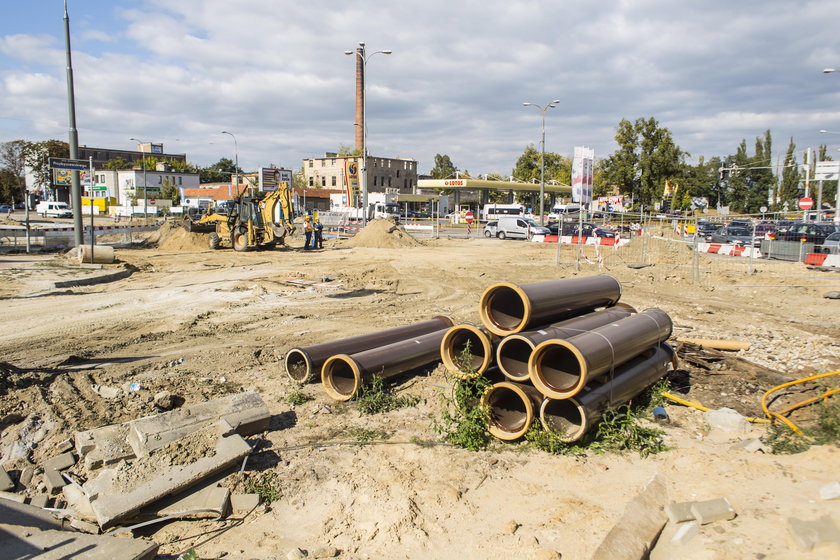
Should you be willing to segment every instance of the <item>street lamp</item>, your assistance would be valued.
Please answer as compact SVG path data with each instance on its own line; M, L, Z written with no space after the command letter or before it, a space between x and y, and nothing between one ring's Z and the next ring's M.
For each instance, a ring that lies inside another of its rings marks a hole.
M147 217L147 183L145 155L145 151L141 150L143 166L143 189L144 211L144 221ZM135 138L131 138L129 139L136 142L139 144L145 144L142 141Z
M543 106L529 102L524 102L522 106L531 106L535 107L541 111L541 171L540 194L539 208L540 210L540 224L544 226L544 204L545 184L544 175L545 129L545 113L550 108L555 108L560 102L560 100L555 100Z
M839 72L840 70L832 68L825 68L823 71L823 73L828 73Z
M238 169L239 169L238 162L238 146L236 138L234 134L230 132L226 131L222 131L220 133L229 135L233 138L235 146L235 176L236 188L237 196L239 196L239 190Z
M356 126L362 126L362 147L363 157L361 173L363 205L363 225L366 225L367 221L368 194L367 173L366 165L367 161L367 152L366 137L367 133L366 122L366 83L365 78L367 61L376 54L381 54L388 55L392 54L392 50L386 50L376 51L367 55L365 53L365 42L360 42L358 47L353 51L348 50L343 52L346 55L356 55L361 64L360 67L361 71L359 77L362 87L361 97L362 101L361 123L356 123Z

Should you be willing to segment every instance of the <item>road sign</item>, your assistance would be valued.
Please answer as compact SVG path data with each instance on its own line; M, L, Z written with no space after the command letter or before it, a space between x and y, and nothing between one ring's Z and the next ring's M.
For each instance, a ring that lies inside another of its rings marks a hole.
M63 158L49 158L49 161L51 169L66 169L83 171L85 170L89 170L90 166L89 162L86 160Z
M470 224L474 221L474 215L471 211L467 211L465 215L465 221Z
M837 180L840 175L840 162L834 161L823 161L817 163L815 171L815 180L819 181L824 180Z
M107 190L107 186L103 185L101 186L94 186L90 188L90 190L95 191L105 191Z
M814 202L812 198L808 197L804 197L800 199L798 204L800 209L805 210L807 210L813 207Z
M766 213L768 208L765 206L761 206L759 209L761 213Z
M148 204L151 205L155 205L156 203L156 199L148 199Z

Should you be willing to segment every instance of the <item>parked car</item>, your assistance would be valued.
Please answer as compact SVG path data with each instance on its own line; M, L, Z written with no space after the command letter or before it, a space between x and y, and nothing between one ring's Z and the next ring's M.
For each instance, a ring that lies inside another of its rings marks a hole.
M41 201L36 208L36 212L45 217L68 218L73 217L73 214L68 204L64 202L52 201Z
M485 237L490 238L496 237L497 231L498 221L491 221L486 223L483 229L483 233Z
M13 207L11 205L7 204L0 204L0 214L7 214L14 211Z
M592 235L602 238L616 238L617 236L616 232L605 228L597 227L592 231Z
M823 253L840 253L840 232L836 232L827 236L821 248Z
M529 239L534 235L547 235L551 232L548 228L541 226L531 218L519 217L503 217L498 219L496 236L500 239L511 238L516 238Z
M702 221L697 223L697 234L702 237L709 236L720 228L722 224L715 222L708 222Z
M710 235L708 239L712 243L749 245L760 246L760 237L754 240L752 231L746 228L741 227L723 226Z
M832 224L808 223L797 223L785 231L778 230L772 233L771 239L786 241L804 241L818 245L822 245L828 236L838 231L838 227Z
M559 232L561 236L577 236L580 223L576 221L566 221L562 222L562 229L560 226L560 222L552 221L547 223L547 227L552 235L558 235L558 230L563 229ZM583 236L588 237L593 235L593 230L598 229L598 225L584 221L582 225Z
M25 210L25 204L23 201L19 201L14 204L14 208L17 210Z

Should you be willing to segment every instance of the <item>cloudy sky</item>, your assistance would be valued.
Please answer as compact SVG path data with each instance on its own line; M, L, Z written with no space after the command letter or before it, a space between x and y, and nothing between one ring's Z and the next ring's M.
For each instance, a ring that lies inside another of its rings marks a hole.
M132 137L163 143L168 153L187 153L190 161L203 166L234 155L233 139L221 130L236 134L240 164L249 171L267 163L300 169L302 159L354 144L354 59L343 54L365 40L369 53L392 48L393 55L371 55L367 68L368 147L374 156L417 158L421 174L430 171L435 153L447 153L458 168L472 172L509 174L526 145L540 143L540 110L521 103L545 104L559 98L559 106L546 112L546 150L571 155L574 145L590 145L601 158L615 151L614 130L621 118L653 117L670 130L679 146L693 156L728 155L746 138L751 154L755 137L771 129L776 150L784 150L792 136L800 150L824 143L840 148L840 134L819 134L820 128L840 133L840 73L823 74L824 67L840 67L840 8L836 1L728 0L689 1L645 0L619 1L425 0L332 2L269 0L69 0L79 141L81 145L133 149ZM0 140L68 138L62 0L2 1L0 24Z

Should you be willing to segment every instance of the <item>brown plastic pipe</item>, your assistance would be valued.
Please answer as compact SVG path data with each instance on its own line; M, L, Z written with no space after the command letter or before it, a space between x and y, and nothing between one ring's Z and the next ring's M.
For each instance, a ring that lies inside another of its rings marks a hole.
M608 274L580 278L563 279L522 285L507 283L496 284L487 288L481 297L479 311L482 323L491 332L499 336L504 336L569 318L600 307L612 307L620 300L621 286L618 280Z
M387 345L348 355L340 354L329 357L322 366L321 379L325 390L330 397L338 401L346 401L351 399L363 385L369 382L373 375L388 378L439 360L441 341L448 329L443 329L437 331Z
M541 329L530 331L526 331L507 336L500 341L496 349L496 360L499 367L506 377L513 381L520 382L529 381L528 362L529 358L535 347L541 342L551 339L566 339L630 316L636 310L629 306L618 303L617 306L593 312L547 326Z
M441 341L440 350L441 360L449 372L463 379L477 377L484 374L491 365L493 360L495 344L499 339L484 327L480 327L470 324L460 324L452 327L448 330ZM461 362L465 355L463 355L469 345L469 363L465 364Z
M523 436L529 429L543 400L543 395L530 384L517 383L506 381L492 385L482 397L482 404L490 408L490 421L487 430L496 438L507 441L515 440Z
M432 319L385 330L303 347L296 347L289 350L285 358L285 368L287 373L292 380L299 383L305 383L311 380L321 369L325 361L331 356L339 354L352 354L448 328L454 324L448 317L437 316Z
M670 317L660 309L652 308L568 339L550 339L538 344L530 356L528 365L530 380L547 398L560 399L572 397L582 390L586 384L607 375L614 369L655 345L668 339L673 331Z
M545 399L540 406L540 420L545 430L554 432L567 442L577 441L596 424L606 407L616 407L626 403L667 374L670 365L676 368L676 358L673 350L667 343L661 343L638 356L616 369L614 378L602 384L589 385L580 393L574 397L561 400Z

